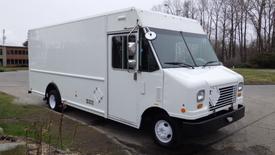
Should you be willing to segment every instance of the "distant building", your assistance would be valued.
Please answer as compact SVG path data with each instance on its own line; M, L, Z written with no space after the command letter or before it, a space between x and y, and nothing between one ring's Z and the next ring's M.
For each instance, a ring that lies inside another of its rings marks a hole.
M1 46L0 44L0 66L9 67L24 66L28 66L28 49L27 47L17 46Z

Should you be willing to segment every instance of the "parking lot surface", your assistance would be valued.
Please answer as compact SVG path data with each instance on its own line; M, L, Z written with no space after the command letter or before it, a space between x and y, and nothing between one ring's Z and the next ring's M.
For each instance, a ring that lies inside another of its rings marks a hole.
M196 133L184 137L181 147L171 150L161 148L153 143L148 131L139 130L108 120L104 120L94 115L76 109L70 108L65 112L66 115L72 118L85 123L111 137L131 149L137 154L213 154L218 155L222 154L253 155L271 155L275 154L275 85L264 85L254 86L245 86L244 93L244 99L246 107L246 116L241 120L219 130L213 133L196 134ZM36 104L47 107L42 99L42 97L34 94L27 94L28 86L28 71L19 71L17 72L10 72L0 73L0 91L5 92L16 97L17 101L23 104Z

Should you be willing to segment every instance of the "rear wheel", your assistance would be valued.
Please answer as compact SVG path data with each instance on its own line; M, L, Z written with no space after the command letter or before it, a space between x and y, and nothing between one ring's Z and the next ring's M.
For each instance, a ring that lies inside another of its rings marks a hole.
M162 146L170 148L177 147L180 143L181 135L181 128L178 122L174 120L168 116L164 115L158 115L160 116L156 116L153 122L152 128L154 140L156 143Z
M48 103L50 109L57 111L60 111L62 108L61 98L59 92L55 90L51 90L48 95L47 99L47 103Z

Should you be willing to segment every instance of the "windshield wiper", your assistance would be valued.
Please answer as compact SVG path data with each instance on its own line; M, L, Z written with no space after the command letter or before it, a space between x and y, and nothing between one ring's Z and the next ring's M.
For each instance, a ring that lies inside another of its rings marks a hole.
M222 64L218 61L210 61L206 62L203 66L204 67L208 65L208 64L217 63L218 63L218 65Z
M191 65L183 62L166 62L163 64L177 65L183 67L191 67L193 70L194 68L195 67Z

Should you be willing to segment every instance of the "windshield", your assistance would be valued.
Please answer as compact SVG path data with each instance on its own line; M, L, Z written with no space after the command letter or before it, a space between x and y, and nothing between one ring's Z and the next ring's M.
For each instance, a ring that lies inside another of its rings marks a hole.
M206 35L194 34L167 30L155 29L151 28L152 31L156 32L157 38L152 41L154 47L161 63L164 68L175 67L187 67L194 66L215 65L220 64L214 51Z

